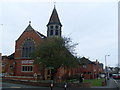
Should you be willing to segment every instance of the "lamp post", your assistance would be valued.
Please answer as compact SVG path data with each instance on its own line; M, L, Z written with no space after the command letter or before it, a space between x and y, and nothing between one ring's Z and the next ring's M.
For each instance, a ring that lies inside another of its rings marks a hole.
M51 90L53 90L53 82L52 80L50 87L51 85Z
M107 66L107 62L106 57L111 55L105 55L105 80L108 79L108 75Z

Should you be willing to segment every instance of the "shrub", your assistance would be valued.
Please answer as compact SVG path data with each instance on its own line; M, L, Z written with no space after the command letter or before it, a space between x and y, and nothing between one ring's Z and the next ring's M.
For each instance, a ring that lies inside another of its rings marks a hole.
M74 80L72 79L76 80L79 80L79 76L77 75L73 75L68 77L67 76L66 80Z
M2 73L5 73L5 70L2 70Z

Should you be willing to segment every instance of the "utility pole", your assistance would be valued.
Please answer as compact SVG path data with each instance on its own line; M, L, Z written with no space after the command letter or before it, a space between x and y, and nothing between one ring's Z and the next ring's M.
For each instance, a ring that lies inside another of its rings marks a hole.
M105 82L107 83L108 76L107 63L106 57L111 55L105 55Z

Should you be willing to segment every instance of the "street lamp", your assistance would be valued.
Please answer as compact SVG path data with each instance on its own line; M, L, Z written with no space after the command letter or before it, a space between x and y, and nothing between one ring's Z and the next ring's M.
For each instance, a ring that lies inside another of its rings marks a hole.
M105 55L105 71L106 77L105 75L106 79L108 79L108 75L107 68L107 62L106 57L111 55Z

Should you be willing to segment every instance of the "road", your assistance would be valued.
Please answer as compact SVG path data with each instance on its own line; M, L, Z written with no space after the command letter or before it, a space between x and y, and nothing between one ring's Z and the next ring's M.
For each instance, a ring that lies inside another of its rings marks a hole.
M2 87L5 88L39 88L41 87L37 87L28 85L24 85L18 84L8 83L4 82L3 84L2 82Z
M1 84L0 88L1 86L2 90L65 90L64 88L55 88L51 89L50 87L40 87L25 85L17 84L2 82L4 83L0 82L0 86ZM66 90L96 90L96 88L67 88ZM97 88L97 90L120 90L116 88L114 88L110 87L112 88L107 88L103 87L105 88ZM112 85L111 83L110 85Z

